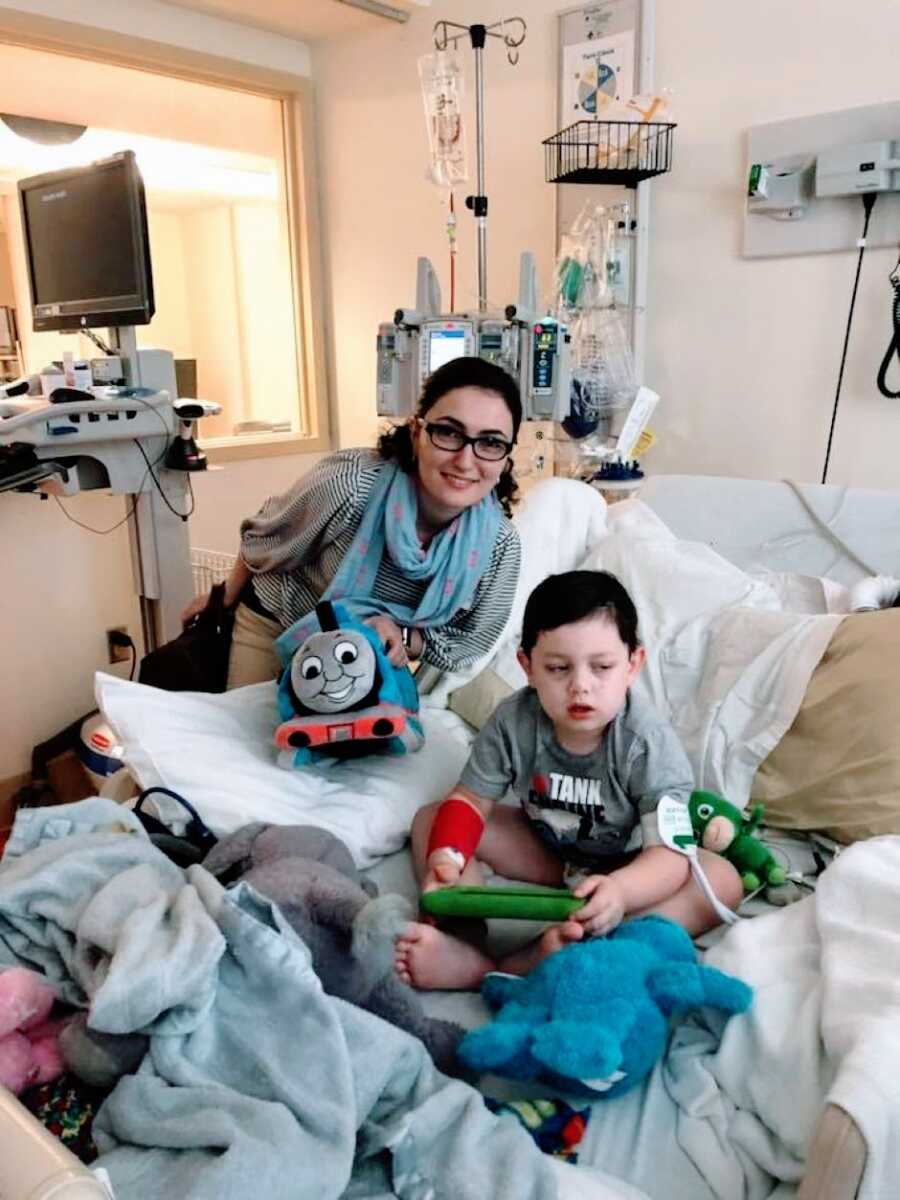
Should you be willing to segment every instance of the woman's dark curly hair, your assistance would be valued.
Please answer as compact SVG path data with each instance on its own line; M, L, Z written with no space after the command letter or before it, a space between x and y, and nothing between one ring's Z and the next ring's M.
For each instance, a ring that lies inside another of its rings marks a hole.
M511 415L515 442L522 419L522 405L518 385L510 374L495 364L477 357L459 357L449 361L433 372L425 382L416 414L421 419L446 394L458 388L473 387L500 395ZM407 423L392 428L379 436L377 447L382 458L396 462L407 474L413 471L415 462L411 431ZM517 487L510 458L495 487L494 492L506 515L511 516L511 504L516 495Z

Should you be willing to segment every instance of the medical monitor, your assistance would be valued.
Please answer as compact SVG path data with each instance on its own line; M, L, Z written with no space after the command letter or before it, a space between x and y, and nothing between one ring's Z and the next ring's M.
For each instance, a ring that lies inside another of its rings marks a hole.
M431 331L429 337L428 369L430 374L446 363L465 354L465 330L461 329L443 329Z
M416 391L420 391L423 383L433 372L453 359L464 356L473 356L477 353L474 320L465 316L427 318L418 326L419 356L419 367Z
M101 326L149 324L155 310L144 188L133 151L126 151L84 167L73 168L20 180L18 185L32 303L34 331L71 330Z

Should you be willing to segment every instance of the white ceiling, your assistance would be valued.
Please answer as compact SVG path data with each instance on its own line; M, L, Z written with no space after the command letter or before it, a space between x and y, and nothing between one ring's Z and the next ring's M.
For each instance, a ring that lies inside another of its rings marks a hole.
M164 0L169 4L259 28L304 41L315 41L379 27L402 28L398 23L355 8L338 0ZM389 6L408 11L429 5L432 0L384 0Z

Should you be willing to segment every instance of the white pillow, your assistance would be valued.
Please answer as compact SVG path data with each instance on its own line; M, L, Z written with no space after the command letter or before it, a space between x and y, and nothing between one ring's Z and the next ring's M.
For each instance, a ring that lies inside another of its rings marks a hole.
M742 808L747 803L757 767L779 742L799 711L809 680L841 618L783 611L782 597L766 582L752 577L705 545L679 540L645 503L634 500L613 505L608 514L609 536L599 538L577 567L611 570L627 588L638 609L640 634L647 651L647 664L635 687L675 726L693 766L697 785L720 793ZM519 627L509 625L483 673L451 697L450 706L478 728L502 696L525 685L526 678L517 661ZM543 574L536 557L532 561L528 586L561 567L553 541L546 544Z
M275 683L256 684L222 694L167 692L98 672L96 679L97 703L122 743L125 762L142 788L164 786L187 798L219 837L255 820L283 824L311 824L327 829L346 844L359 867L365 867L402 847L418 807L442 798L457 781L468 752L470 737L464 724L450 711L424 712L425 744L416 754L393 757L371 756L351 762L288 771L277 765L272 733L278 723Z
M575 569L597 541L605 535L607 527L607 504L597 490L580 481L553 477L538 484L525 496L513 519L521 539L522 557L521 570L511 611L505 627L493 649L467 668L443 675L437 685L423 697L423 706L444 707L448 702L448 697L478 676L489 662L495 661L504 646L513 646L513 660L519 641L524 607L534 587L548 575ZM515 687L524 686L525 677L514 662Z
M628 536L614 535L601 540L581 566L611 571L625 585L638 610L640 635L647 652L647 663L635 686L676 727L694 768L697 786L719 792L741 808L748 801L756 768L782 738L798 712L811 676L841 619L834 615L812 615L782 611L778 594L764 582L751 577L702 544L676 540L671 534L642 536L633 528Z
M674 541L674 536L650 508L636 499L609 506L596 490L578 481L559 479L546 481L530 492L516 518L523 546L523 565L510 618L493 651L477 665L474 677L452 675L428 696L426 703L442 702L449 691L448 707L476 729L480 730L500 701L526 685L527 679L517 659L524 609L531 591L547 576L580 568L608 532L637 537L653 536Z

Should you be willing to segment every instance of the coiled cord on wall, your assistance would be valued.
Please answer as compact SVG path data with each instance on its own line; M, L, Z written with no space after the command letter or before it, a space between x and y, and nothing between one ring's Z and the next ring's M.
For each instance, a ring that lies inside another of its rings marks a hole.
M887 386L887 373L895 352L900 362L900 257L890 277L890 281L894 290L894 298L892 311L893 321L893 336L879 370L877 381L880 392L885 396L892 399L900 398L900 389L892 392Z

